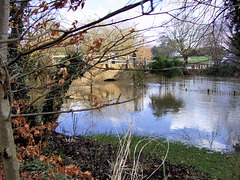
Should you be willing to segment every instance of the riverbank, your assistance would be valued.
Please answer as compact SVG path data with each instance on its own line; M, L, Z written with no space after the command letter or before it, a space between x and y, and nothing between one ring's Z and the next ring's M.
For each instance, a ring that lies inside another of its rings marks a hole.
M169 143L169 153L168 150L168 143L162 140L152 140L148 138L139 136L132 136L130 148L130 158L127 159L124 171L126 173L132 172L132 165L134 161L133 155L136 145L139 145L136 149L136 154L140 153L139 161L141 166L142 172L137 172L140 174L143 173L144 179L146 179L156 170L157 170L151 177L150 179L162 179L166 178L171 179L232 179L237 179L239 176L240 161L238 156L234 153L230 154L223 154L209 151L205 149L199 149L195 147L191 147L178 143ZM103 135L105 134L90 136L79 136L75 138L54 132L53 132L48 141L48 146L44 152L45 155L49 155L54 154L63 158L63 164L68 165L73 164L81 167L81 171L90 171L95 179L109 179L113 172L114 163L119 155L119 138L113 135ZM37 166L32 163L32 170L29 162L27 162L28 171L35 171ZM40 169L40 171L48 171L44 165L44 169ZM166 156L166 159L160 167L162 161ZM40 167L38 164L38 172ZM143 150L142 147L146 147Z

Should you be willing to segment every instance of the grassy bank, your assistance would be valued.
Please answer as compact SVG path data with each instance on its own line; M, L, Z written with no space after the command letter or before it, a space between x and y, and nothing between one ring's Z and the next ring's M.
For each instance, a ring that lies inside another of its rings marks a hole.
M58 160L59 167L70 168L69 172L73 173L76 167L80 167L82 172L90 172L95 179L117 179L121 180L130 179L138 180L143 179L159 180L164 179L164 180L203 179L239 180L240 176L239 170L240 168L240 157L239 153L223 154L193 147L187 146L178 142L167 142L162 139L153 139L146 137L136 136L132 135L120 137L113 135L105 135L105 134L86 136L77 136L74 140L72 137L53 132L49 138L47 147L43 152L44 156L49 157L50 161L44 162L37 158L24 161L21 165L21 174L27 175L32 178L40 176L44 179L80 179L75 175L71 177L58 173L62 171L56 171L56 165ZM53 153L57 160L52 162Z
M204 62L205 63L209 63L209 59L212 59L210 58L212 57L204 56L200 56L198 57L190 57L188 60L189 63L199 63ZM177 60L184 61L184 59L182 58L180 58ZM210 63L214 63L212 62L214 61L210 60Z
M177 142L169 142L169 152L167 155L166 161L171 163L180 165L189 169L193 168L196 171L202 173L200 176L206 177L210 179L225 179L223 180L232 179L240 179L240 173L239 171L240 167L240 157L239 153L226 154L222 154L219 152L213 152L206 149L201 149L194 147L190 147L181 143ZM132 152L134 152L135 147L137 146L137 152L143 151L141 153L142 159L141 157L142 164L148 164L151 162L150 158L159 159L159 163L165 155L168 149L168 143L162 139L154 140L154 141L148 138L139 136L133 136L131 142L130 148ZM97 135L93 138L101 143L106 144L110 144L115 147L118 146L119 138L113 135ZM195 178L198 179L199 173L195 173L198 174ZM133 159L133 153L131 154L131 158ZM143 150L142 149L143 146L145 146ZM146 143L148 143L146 147Z

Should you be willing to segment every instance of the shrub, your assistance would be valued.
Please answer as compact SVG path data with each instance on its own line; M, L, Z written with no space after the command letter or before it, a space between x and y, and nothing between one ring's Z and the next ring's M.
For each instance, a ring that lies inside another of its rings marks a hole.
M154 69L150 72L157 75L163 75L167 77L181 76L183 75L182 68L181 69L182 62L178 60L175 58L168 59L163 55L160 53L158 53L153 59L153 61L149 63L148 67L151 69Z

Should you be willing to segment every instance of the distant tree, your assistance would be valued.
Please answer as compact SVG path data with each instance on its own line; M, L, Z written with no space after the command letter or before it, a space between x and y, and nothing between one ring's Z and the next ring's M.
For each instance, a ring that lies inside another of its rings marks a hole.
M159 42L159 47L161 51L165 56L169 58L169 57L173 56L175 52L177 52L173 45L172 44L171 40L167 36L163 35L164 36L160 36L159 40L160 44Z
M226 54L226 52L224 48L225 38L224 39L225 34L223 24L215 22L210 25L208 29L204 35L202 43L202 51L206 53L204 54L207 55L211 56L211 57L214 62L214 64L218 64L220 59Z
M181 20L177 19L175 19L167 26L166 30L167 36L173 47L183 56L184 60L184 64L188 64L188 59L191 54L193 50L197 49L201 42L201 38L202 38L205 31L205 27L200 25L195 22L194 23L195 19L185 15L181 15Z
M152 52L154 58L159 52L160 54L160 50L159 46L155 46L157 45L153 46L151 49L151 53Z
M152 47L152 52L154 57L155 56L159 53L161 53L165 55L163 56L169 57L173 56L175 52L177 52L175 48L173 46L170 40L166 35L161 35L163 36L160 36L158 40L159 44L156 46Z
M123 26L119 26L113 25L115 26L106 26L95 28L89 31L85 36L85 40L86 42L81 45L81 52L85 54L90 53L95 56L101 57L102 56L111 56L111 54L114 54L114 56L118 57L126 55L131 55L132 52L135 51L138 46L140 40L140 36L137 31L136 32L134 28L126 27L127 25ZM98 39L101 44L101 48L97 50L93 51L93 49L97 42L96 39Z
M146 46L141 46L137 48L137 52L136 53L137 57L141 57L142 58L150 61L151 60L153 55L152 56L152 52L150 48Z

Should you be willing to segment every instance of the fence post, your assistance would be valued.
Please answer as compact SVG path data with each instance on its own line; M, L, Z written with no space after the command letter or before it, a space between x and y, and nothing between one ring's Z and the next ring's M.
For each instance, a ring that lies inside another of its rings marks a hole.
M126 62L126 69L128 69L129 60L127 55Z
M134 51L132 55L134 68L135 70L136 62L136 53Z

